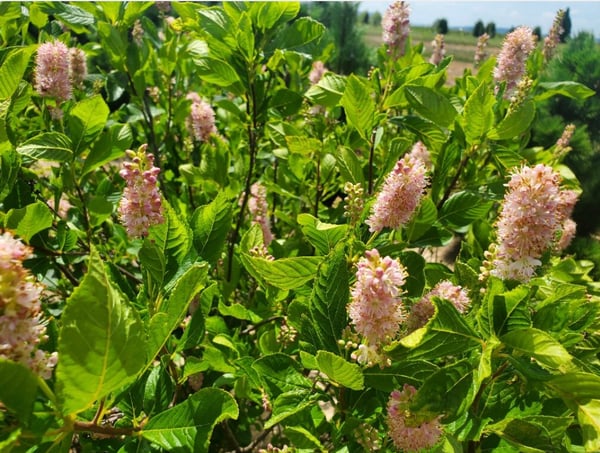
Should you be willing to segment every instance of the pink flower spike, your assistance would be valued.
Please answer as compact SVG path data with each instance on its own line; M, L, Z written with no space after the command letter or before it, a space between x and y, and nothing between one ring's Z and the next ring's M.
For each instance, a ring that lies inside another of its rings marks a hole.
M213 109L208 103L201 99L197 93L191 92L185 98L192 101L190 109L190 113L187 119L187 124L189 132L197 141L206 142L209 140L211 135L217 132L215 125L215 115Z
M405 52L405 47L410 31L410 24L409 17L410 11L407 2L397 0L388 7L382 19L383 37L383 41L388 47L388 53L395 56L402 56Z
M36 59L35 82L35 88L40 96L54 98L60 103L70 99L72 95L72 85L70 72L71 56L69 49L64 43L57 41L44 43L38 47Z
M494 70L494 78L497 83L506 82L506 89L505 98L509 98L516 88L518 83L526 72L526 62L530 54L535 48L535 37L529 27L519 27L512 32L506 35L502 48L497 59L497 64Z

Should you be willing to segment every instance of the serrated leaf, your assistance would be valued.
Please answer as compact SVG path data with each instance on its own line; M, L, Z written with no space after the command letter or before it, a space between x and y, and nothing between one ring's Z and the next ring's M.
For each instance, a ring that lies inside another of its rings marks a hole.
M289 417L305 410L310 407L314 406L318 398L318 394L309 390L303 389L296 389L281 394L276 397L272 403L273 407L273 411L270 418L265 422L264 429L268 429L274 426Z
M342 97L340 103L345 109L348 121L358 132L365 140L369 140L374 124L375 102L371 96L370 89L361 79L354 75L350 75L347 80L346 86Z
M555 376L546 381L544 384L552 389L567 401L574 401L578 403L582 403L590 399L598 398L600 395L600 377L593 374L579 371L575 371Z
M426 196L420 203L413 217L405 228L408 242L411 243L421 238L438 219L438 212L435 205L429 196Z
M305 256L279 259L274 261L245 254L241 255L242 262L247 270L253 275L257 276L259 280L283 290L291 290L302 286L315 278L317 268L323 257Z
M361 161L353 150L346 147L339 147L334 156L336 160L338 168L343 179L354 184L359 183L364 186L365 179L364 176Z
M444 143L447 139L445 132L438 126L430 121L418 116L412 115L392 118L390 121L402 127L406 128L410 131L416 134L419 139L424 142L428 148L437 148L439 144Z
M264 3L257 4L255 8L251 8L251 12L257 26L263 30L268 30L278 25L283 24L296 17L300 10L300 4L297 2L262 2Z
M141 432L142 437L169 451L202 453L208 451L213 429L219 423L228 419L237 419L239 415L239 409L235 400L228 392L215 388L203 388L178 405L151 418Z
M72 144L71 140L64 134L57 132L45 132L33 137L17 147L17 152L22 155L35 159L43 159L60 162L66 162L71 161L73 157Z
M577 412L577 418L581 428L583 436L585 451L588 452L600 451L600 399L595 399L579 406Z
M466 226L477 220L483 218L490 210L494 202L491 200L486 200L482 195L467 191L462 191L452 195L446 201L440 210L438 220L444 224L453 227L461 227Z
M290 24L281 31L273 42L276 43L277 48L298 52L311 53L317 42L323 35L325 31L324 25L310 17L301 17Z
M80 101L71 109L67 118L72 144L72 150L76 155L82 152L102 131L107 121L110 112L108 106L100 95L89 97Z
M541 101L556 95L561 95L573 99L582 100L594 95L595 91L580 83L573 81L561 81L557 82L542 82L537 85L545 91L535 96L535 101Z
M302 367L291 357L282 353L277 353L264 356L254 361L252 368L257 372L267 389L270 396L278 396L279 394L296 390L307 390L311 389L313 384L311 380L305 377L302 373Z
M146 336L138 314L109 279L102 259L96 250L92 249L88 263L88 270L81 283L69 297L61 319L62 327L58 342L58 352L60 359L56 371L56 381L57 394L63 414L76 414L89 408L97 401L109 394L125 386L135 378L146 362L145 348Z
M20 165L21 161L20 156L12 147L5 150L0 150L0 201L2 201L7 194L10 193L15 183L20 170Z
M122 125L116 124L108 130L103 132L100 138L95 142L93 147L85 160L81 173L81 177L95 170L105 164L121 157L125 154L125 150L130 147L133 140L130 126L127 124Z
M349 301L350 294L349 289L350 274L346 260L344 243L340 243L336 248L329 253L318 269L311 296L309 306L312 323L319 341L317 348L339 353L339 346L337 342L341 338L342 332L347 324L347 314L346 307Z
M214 58L206 57L200 58L193 58L195 65L195 73L203 80L221 87L230 87L235 84L240 82L240 78L234 68L226 61Z
M390 357L394 360L432 360L449 355L459 355L469 351L481 345L481 341L474 330L469 326L450 301L434 298L433 303L436 308L435 314L423 328L418 329L400 340L392 343L387 349Z
M232 218L232 204L223 193L219 193L215 199L210 203L204 206L197 208L192 217L191 223L193 234L193 243L196 250L201 257L210 263L214 263L220 258L222 249L228 234L231 228Z
M362 374L361 369L356 363L347 362L345 359L330 352L321 350L317 352L316 358L316 362L318 366L318 370L326 374L330 380L342 386L355 390L362 390L364 387L364 378Z
M0 360L0 400L6 407L15 412L18 417L22 422L27 423L32 413L38 386L38 379L34 373L23 364L1 359Z
M144 281L150 298L155 299L163 285L166 267L166 260L164 255L160 249L152 242L147 239L146 238L138 254L144 277Z
M532 328L526 328L511 331L502 336L500 339L505 345L536 359L542 366L552 369L558 369L569 365L572 361L572 357L564 347L556 340L545 332Z
M162 200L164 221L162 224L156 225L150 228L148 237L153 240L167 258L172 257L179 263L186 257L190 250L192 245L192 233L187 226L168 203L164 199Z
M315 217L309 214L300 214L297 218L297 222L301 227L302 231L309 241L317 250L321 254L327 254L342 240L346 233L348 228L347 225L338 225L321 222Z
M425 86L413 85L408 85L404 87L406 97L411 106L422 116L440 127L447 127L452 124L457 113L457 111L449 100L439 92Z
M493 112L492 108L495 102L494 97L490 91L486 82L482 82L475 90L467 100L464 107L463 114L463 128L467 139L469 143L479 143L487 134L493 123Z
M0 67L0 100L10 98L17 89L24 75L31 57L36 48L35 46L28 46L26 47L19 47L9 50L3 61L3 63Z
M517 137L524 132L527 131L535 116L535 106L534 102L530 100L526 100L520 105L518 109L509 113L496 127L492 129L488 135L488 138L495 140L505 140Z
M47 205L41 202L36 202L19 209L11 209L7 214L5 220L5 226L10 229L14 230L17 235L21 237L24 241L28 243L34 235L52 226L53 214Z
M305 155L309 155L316 152L320 151L322 147L322 143L317 139L305 136L286 136L285 138L287 146L290 152Z
M329 107L333 107L338 104L344 93L346 86L346 77L330 72L326 72L318 83L310 87L305 94L308 99L315 103Z

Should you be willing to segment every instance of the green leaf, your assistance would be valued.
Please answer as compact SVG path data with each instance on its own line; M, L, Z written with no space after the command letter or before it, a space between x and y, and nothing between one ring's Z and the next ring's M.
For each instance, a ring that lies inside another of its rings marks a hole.
M542 82L537 85L544 90L541 94L536 95L534 99L538 102L549 98L556 95L561 95L572 99L583 100L595 94L595 91L580 83L572 81L562 81L558 82Z
M51 227L53 219L53 214L47 205L41 202L36 202L19 209L11 209L7 214L5 220L5 226L10 229L14 230L24 241L28 243L34 235Z
M21 160L19 155L12 147L5 150L0 150L0 201L2 201L7 194L11 192L19 173Z
M314 279L316 274L317 268L323 257L307 256L284 258L273 261L264 258L256 257L246 254L241 255L242 262L250 274L267 283L280 289L287 290L295 289Z
M444 131L438 126L430 121L419 116L409 115L408 116L396 117L389 120L393 123L406 128L410 131L416 134L419 139L423 141L428 148L438 148L439 145L447 141L447 137Z
M556 392L567 402L572 401L581 404L591 399L600 397L600 377L594 374L578 371L565 373L560 375L554 376L548 380L544 384Z
M345 359L330 352L321 350L317 352L316 359L318 370L326 374L331 381L353 390L362 390L364 387L364 378L362 374L361 369L357 364L347 362Z
M257 372L264 384L270 396L277 396L282 393L301 390L310 390L313 385L312 381L303 375L302 368L298 362L288 355L281 353L276 353L260 357L252 363L252 368Z
M535 103L530 100L526 100L520 105L518 109L509 113L496 127L492 129L488 135L488 138L492 140L505 140L517 137L526 131L527 131L535 116Z
M309 17L301 17L282 30L273 42L278 48L298 52L311 53L315 46L310 44L315 44L323 35L325 31L324 25L317 21Z
M319 349L323 349L333 352L339 352L338 340L342 338L342 331L347 325L347 312L346 307L348 303L350 294L349 287L350 275L346 259L344 243L341 242L335 249L330 252L319 267L310 300L309 308L313 327L319 340L319 344L315 346Z
M124 59L126 54L127 46L126 42L116 28L110 24L102 21L97 24L100 43L110 58L111 61L116 68L125 72L126 68L124 63Z
M273 411L270 418L265 422L264 429L269 429L287 418L314 406L318 398L318 394L309 390L302 389L285 392L277 396L272 403L273 407Z
M286 136L285 139L290 153L294 153L298 154L307 155L318 152L322 149L322 143L317 139L305 136Z
M355 151L347 147L338 147L338 149L335 156L338 168L343 179L354 184L360 183L364 186L365 179L363 173L362 164Z
M552 369L558 369L570 365L572 361L572 357L562 345L556 340L545 332L532 328L525 328L511 331L499 338L505 345L536 359L542 366Z
M58 354L60 358L56 371L56 384L57 394L63 414L76 414L90 408L97 401L133 381L146 363L145 346L145 333L137 312L109 279L102 259L96 250L92 249L88 263L88 270L81 283L69 297L61 319L62 327L58 342Z
M337 105L344 94L347 82L346 77L330 72L326 72L318 83L310 87L305 94L308 99L315 103L329 107L333 107Z
M130 147L133 139L131 129L128 124L115 124L108 130L104 131L99 139L95 143L85 160L81 173L81 177L95 170L105 164L121 157L125 154L125 150Z
M278 25L283 24L291 20L297 16L300 10L300 4L297 2L263 2L256 5L256 8L251 8L253 19L258 27L262 30L268 30L273 28Z
M194 71L196 75L206 82L212 83L218 86L226 88L240 82L240 78L234 68L227 62L216 58L206 57L193 57L193 60L196 65Z
M8 50L6 55L0 68L0 100L6 99L11 97L17 89L27 68L31 56L36 49L36 46L27 46L25 47L19 47Z
M416 212L408 224L405 229L407 237L407 241L411 243L417 240L423 236L437 220L438 216L438 212L436 207L431 198L427 195L420 203Z
M463 128L467 139L469 143L480 143L487 134L493 123L493 106L495 102L494 96L490 91L486 82L482 82L475 90L465 103L463 114Z
M337 225L322 222L315 217L309 214L299 214L297 218L297 222L301 227L302 231L309 241L317 250L319 254L327 254L343 239L347 231L347 225Z
M155 299L162 288L166 269L166 260L164 255L160 249L154 243L147 239L145 239L138 255L143 273L145 285L150 299Z
M110 111L100 94L80 101L71 109L67 118L67 122L69 126L70 135L73 145L72 150L77 155L81 153L102 131L107 121Z
M93 15L82 9L77 6L61 2L44 2L40 4L40 9L46 14L55 16L65 23L71 26L76 33L84 33L89 32L88 27L95 23L95 19Z
M600 451L600 399L595 399L579 406L577 412L577 418L582 430L585 451L587 452Z
M213 264L220 258L222 249L228 234L231 228L232 218L232 204L227 198L224 193L220 192L211 203L197 208L193 214L191 221L191 225L193 233L193 243L196 250L203 259Z
M365 140L369 140L374 126L375 103L371 96L370 90L367 86L361 79L354 75L350 75L347 80L346 86L342 97L340 103L345 109L347 117L349 123L356 128L359 133Z
M205 286L208 272L208 266L204 263L196 263L191 266L181 275L176 280L172 290L166 299L156 309L156 313L151 318L149 327L148 356L150 362L146 364L148 367L158 354L174 330L178 327L188 311L189 306L192 301Z
M406 97L411 106L422 116L440 127L447 127L452 124L457 113L457 111L449 100L439 92L425 86L413 85L408 85L404 87Z
M571 417L555 417L534 416L530 417L515 418L508 417L495 424L488 425L486 429L496 434L511 444L517 446L520 452L529 453L542 453L550 451L562 451L562 441L567 429L572 422Z
M495 203L491 200L486 200L483 195L468 191L462 191L455 193L446 200L439 213L439 221L448 226L453 228L466 226L484 217Z
M0 359L0 401L11 410L15 412L18 417L22 422L27 423L32 413L38 385L38 378L31 370L21 363L16 363L8 360Z
M394 360L431 360L450 355L461 355L481 345L481 341L474 330L466 322L450 301L434 298L433 303L436 309L434 316L423 328L418 329L400 340L394 342L387 348L389 356Z
M228 392L215 388L204 388L195 393L183 402L174 407L163 412L150 419L140 434L148 440L168 451L198 453L208 452L212 431L217 424L228 419L237 419L239 415L239 409L235 400Z
M72 144L71 140L64 134L57 132L45 132L31 138L19 146L17 150L20 154L35 159L43 159L60 162L66 162L71 161L73 157Z
M172 257L177 263L181 263L188 254L192 245L192 233L187 226L169 204L163 198L163 209L164 223L151 227L149 233L149 238L153 240L167 258Z

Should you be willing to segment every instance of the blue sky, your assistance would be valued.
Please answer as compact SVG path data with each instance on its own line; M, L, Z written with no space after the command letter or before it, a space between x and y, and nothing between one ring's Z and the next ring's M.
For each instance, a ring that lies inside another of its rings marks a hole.
M481 20L485 23L494 22L496 27L509 28L513 26L525 25L533 27L540 26L544 35L548 32L557 11L569 7L573 34L583 30L593 32L596 38L600 38L600 1L546 1L542 0L514 1L481 0L477 1L463 0L438 1L432 0L408 0L411 11L411 24L429 26L438 18L446 18L450 27L473 26L477 20ZM362 1L359 10L384 12L391 1Z

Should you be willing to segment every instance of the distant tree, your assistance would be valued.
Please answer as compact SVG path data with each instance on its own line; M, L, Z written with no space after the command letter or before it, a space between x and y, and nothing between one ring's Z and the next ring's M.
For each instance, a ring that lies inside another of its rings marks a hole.
M361 12L358 19L360 24L369 24L369 21L370 17L369 12L365 11L364 11L362 12Z
M484 23L480 20L478 20L475 24L473 31L473 36L478 37L484 34L485 32L485 27Z
M382 19L382 15L378 10L371 15L371 24L374 26L380 26L381 24Z
M496 26L494 22L490 22L486 25L485 30L485 32L491 37L489 38L494 38L496 35Z
M542 37L542 33L541 28L540 26L537 26L533 29L532 34L536 36L538 42L540 41Z
M561 25L563 31L560 35L560 41L561 43L565 43L567 38L570 37L571 29L571 25L572 27L570 16L570 12L569 8L567 8L563 17L563 19Z
M448 33L448 22L445 18L441 18L441 19L436 20L434 24L434 31L439 34L444 34L444 35Z

